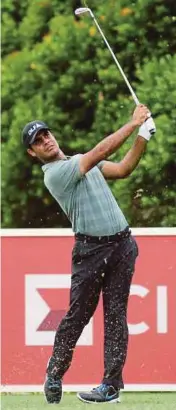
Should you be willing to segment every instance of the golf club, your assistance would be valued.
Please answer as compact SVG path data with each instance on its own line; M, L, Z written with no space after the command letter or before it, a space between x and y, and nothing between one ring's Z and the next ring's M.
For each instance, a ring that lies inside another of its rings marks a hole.
M106 38L95 17L93 13L90 8L85 7L83 8L79 8L75 10L75 14L78 15L79 15L83 14L87 12L90 14L94 21L99 31L113 58L120 72L123 77L128 88L131 94L136 105L139 105L140 103L136 95L127 78L122 68L115 55ZM154 134L156 131L155 124L151 116L150 115L150 119L147 120L147 124L145 124L150 134Z

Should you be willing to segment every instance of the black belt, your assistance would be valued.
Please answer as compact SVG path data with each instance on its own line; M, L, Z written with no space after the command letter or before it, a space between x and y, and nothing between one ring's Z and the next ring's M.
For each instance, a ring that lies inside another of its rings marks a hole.
M131 231L128 226L125 229L125 230L119 232L113 235L105 236L93 236L85 235L80 233L76 233L75 235L75 239L86 243L104 243L115 242L119 241L124 238L128 238L131 234Z

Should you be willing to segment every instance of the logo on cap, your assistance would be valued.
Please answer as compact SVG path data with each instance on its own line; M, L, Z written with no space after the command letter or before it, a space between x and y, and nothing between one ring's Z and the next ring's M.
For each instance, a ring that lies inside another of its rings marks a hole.
M30 137L32 133L36 130L41 127L41 124L35 123L37 124L35 124L29 129L28 134Z

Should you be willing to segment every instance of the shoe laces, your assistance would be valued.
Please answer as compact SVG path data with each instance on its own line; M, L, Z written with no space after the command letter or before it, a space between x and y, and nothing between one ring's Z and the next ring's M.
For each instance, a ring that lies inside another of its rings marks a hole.
M52 377L48 377L48 381L49 381L50 388L58 388L60 385L60 381L55 379Z
M107 384L101 384L95 388L93 388L93 391L102 392L106 391L109 387Z

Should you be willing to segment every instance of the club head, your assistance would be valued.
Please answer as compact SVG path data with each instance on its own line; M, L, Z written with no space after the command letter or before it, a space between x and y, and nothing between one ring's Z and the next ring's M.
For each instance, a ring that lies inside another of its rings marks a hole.
M78 15L83 14L87 12L88 12L92 15L90 16L93 16L93 14L89 8L78 8L75 10L75 14Z

